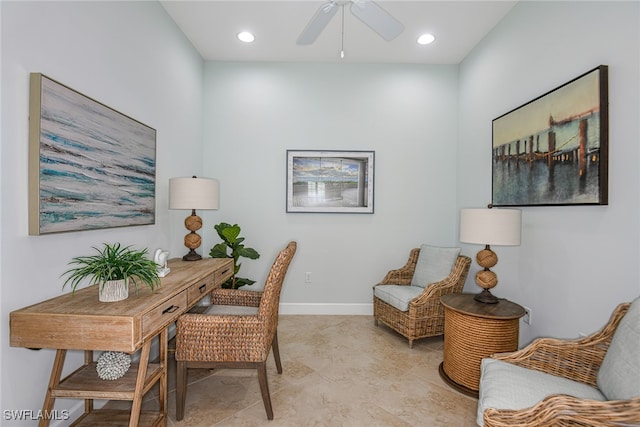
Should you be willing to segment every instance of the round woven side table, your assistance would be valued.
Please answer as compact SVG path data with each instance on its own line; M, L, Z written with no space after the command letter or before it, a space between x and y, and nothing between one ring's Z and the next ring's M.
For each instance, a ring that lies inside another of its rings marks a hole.
M459 391L469 396L478 397L480 374L480 364L482 359L495 353L515 351L518 347L519 319L525 312L522 306L504 299L495 304L486 304L474 300L475 294L467 293L447 294L440 299L444 307L445 320L444 327L444 359L439 368L440 375L447 384Z

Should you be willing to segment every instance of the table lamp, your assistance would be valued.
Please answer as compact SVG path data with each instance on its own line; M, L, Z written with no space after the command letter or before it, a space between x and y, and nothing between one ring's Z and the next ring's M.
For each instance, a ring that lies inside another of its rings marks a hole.
M475 278L477 285L484 289L481 293L475 296L475 300L483 303L492 304L497 303L498 299L489 290L498 284L497 274L489 269L498 263L498 256L491 250L490 245L507 246L519 246L521 239L521 210L513 209L480 208L478 209L461 209L460 216L460 241L465 243L484 244L485 248L479 251L476 256L477 264L484 269L478 271Z
M195 261L203 258L195 251L201 244L201 237L195 232L202 227L202 219L196 213L196 209L219 209L219 183L217 180L208 178L198 178L194 176L191 178L171 178L169 181L169 209L188 209L192 210L192 214L185 219L185 226L190 232L184 237L184 245L189 249L189 253L182 258L186 261Z

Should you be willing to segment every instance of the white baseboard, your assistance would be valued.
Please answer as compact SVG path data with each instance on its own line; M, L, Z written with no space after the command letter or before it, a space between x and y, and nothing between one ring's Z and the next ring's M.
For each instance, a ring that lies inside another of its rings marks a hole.
M279 314L284 315L373 315L373 303L280 303Z

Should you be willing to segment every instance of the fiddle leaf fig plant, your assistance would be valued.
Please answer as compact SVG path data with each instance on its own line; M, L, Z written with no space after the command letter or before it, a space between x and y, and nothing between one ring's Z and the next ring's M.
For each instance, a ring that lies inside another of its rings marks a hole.
M213 246L209 254L213 258L233 258L234 262L234 274L229 280L222 285L223 288L233 289L237 289L242 286L247 285L252 285L256 281L246 278L242 278L237 276L242 264L238 261L242 257L252 259L258 259L260 255L254 248L246 247L243 243L245 238L240 236L241 228L236 224L232 225L222 222L214 226L218 236L224 241Z

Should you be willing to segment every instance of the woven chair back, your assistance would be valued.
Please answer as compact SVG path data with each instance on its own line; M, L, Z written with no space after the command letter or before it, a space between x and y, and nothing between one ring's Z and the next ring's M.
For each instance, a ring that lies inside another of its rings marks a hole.
M297 248L297 242L291 241L278 255L271 268L265 283L262 296L259 307L258 316L263 318L270 319L271 326L275 328L277 325L278 312L280 295L283 283L289 266Z

